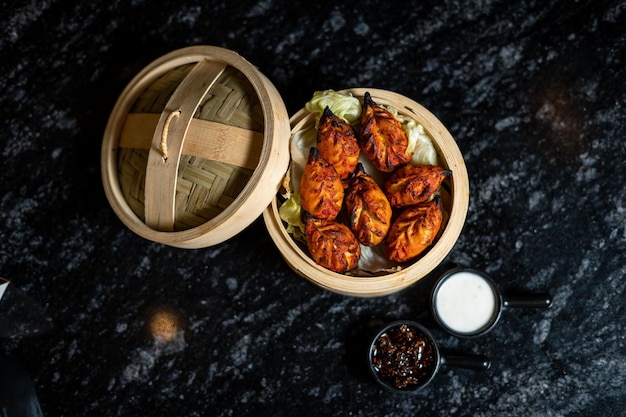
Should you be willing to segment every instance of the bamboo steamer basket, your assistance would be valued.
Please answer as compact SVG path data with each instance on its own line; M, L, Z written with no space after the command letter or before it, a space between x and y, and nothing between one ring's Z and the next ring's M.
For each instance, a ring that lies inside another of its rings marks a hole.
M104 134L101 157L102 180L106 196L114 212L131 231L149 240L176 247L194 249L217 245L236 235L262 215L268 231L284 260L298 275L327 290L348 296L371 297L387 295L404 289L427 275L441 263L453 247L463 227L469 200L469 184L462 156L453 138L442 123L423 106L401 95L385 90L358 88L341 91L362 99L367 90L377 103L389 105L420 123L433 140L441 164L454 172L442 186L442 205L449 216L436 241L423 256L396 272L367 277L359 277L335 273L315 264L304 247L288 234L278 212L281 202L279 191L288 170L290 160L289 143L292 135L313 125L315 117L303 108L290 118L281 97L272 83L251 64L235 52L214 46L194 46L174 51L152 62L133 78L118 99L109 118Z
M174 51L154 61L135 76L121 94L109 118L104 135L101 158L102 177L106 196L116 214L129 229L146 239L181 248L203 248L223 242L241 231L257 218L275 195L289 162L289 118L282 99L272 83L247 61L233 51L213 46L194 46Z
M448 216L436 240L427 251L413 262L403 266L402 270L373 276L352 276L333 272L321 267L314 262L308 254L306 248L297 242L287 233L278 213L281 202L276 197L263 213L267 229L285 260L296 273L322 287L334 292L350 296L371 297L387 295L401 290L413 284L433 271L446 257L455 245L464 225L469 203L469 184L467 170L461 153L454 139L442 123L426 108L414 101L396 93L384 90L359 88L340 91L344 93L349 93L362 100L365 92L369 92L376 103L394 107L399 113L412 118L422 125L431 138L438 154L439 164L453 171L453 175L447 178L441 188L442 205ZM291 118L292 135L304 129L309 129L315 123L315 117L303 108Z

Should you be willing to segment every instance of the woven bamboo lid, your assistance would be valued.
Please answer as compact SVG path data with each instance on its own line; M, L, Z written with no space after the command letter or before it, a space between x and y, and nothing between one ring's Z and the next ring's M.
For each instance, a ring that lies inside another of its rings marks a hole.
M247 61L233 51L211 46L194 46L172 52L152 62L133 79L121 94L111 114L104 134L101 161L103 183L106 195L114 211L126 226L144 238L173 246L188 248L208 247L222 242L237 234L256 219L275 196L288 165L290 129L288 114L282 99L272 83Z

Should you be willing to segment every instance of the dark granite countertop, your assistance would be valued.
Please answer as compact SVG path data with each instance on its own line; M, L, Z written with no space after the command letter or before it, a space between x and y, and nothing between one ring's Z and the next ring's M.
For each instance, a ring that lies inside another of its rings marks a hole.
M45 333L0 339L1 353L29 375L45 416L417 416L622 416L626 407L626 170L626 70L626 2L602 0L459 1L397 3L366 1L349 3L269 1L91 1L40 0L29 2L3 2L0 8L1 161L0 180L0 276L43 308L55 326ZM281 258L261 219L227 242L205 249L178 249L145 240L129 231L115 215L105 197L100 174L100 152L104 128L117 96L136 73L162 54L191 45L215 45L237 51L274 82L292 115L318 90L360 86L392 90L416 100L437 115L455 137L468 167L471 193L466 226L440 272L452 263L488 271L502 289L551 292L554 305L548 310L508 309L495 330L478 339L456 339L431 326L443 348L490 356L493 367L483 372L444 368L429 387L414 397L383 392L366 374L363 359L366 335L378 323L400 318L427 320L427 297L435 273L397 294L375 298L346 297L323 290L296 275ZM152 337L147 325L163 310L179 318L180 329L169 343Z

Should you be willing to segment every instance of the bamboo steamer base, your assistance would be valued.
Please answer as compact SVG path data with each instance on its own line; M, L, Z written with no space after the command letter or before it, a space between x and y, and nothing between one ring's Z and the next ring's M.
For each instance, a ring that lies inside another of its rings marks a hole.
M420 280L434 270L446 257L454 246L463 228L469 203L469 184L467 170L461 153L454 139L442 123L428 110L421 105L401 95L389 91L373 89L356 88L342 91L342 93L350 93L361 100L366 92L370 93L375 102L392 106L402 114L412 118L422 125L432 139L439 158L439 164L453 171L453 175L447 178L443 185L442 204L449 216L438 237L431 247L416 260L399 271L383 275L367 277L359 277L336 273L317 265L309 255L307 251L288 234L278 212L281 202L276 197L262 214L269 233L286 262L296 273L317 285L330 291L349 296L368 297L384 296L402 290ZM306 110L302 109L291 118L292 135L301 130L312 126L314 119Z

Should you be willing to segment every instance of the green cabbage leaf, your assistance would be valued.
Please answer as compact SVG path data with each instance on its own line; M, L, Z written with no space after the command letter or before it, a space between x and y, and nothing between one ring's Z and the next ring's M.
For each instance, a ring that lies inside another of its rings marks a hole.
M328 105L333 114L343 119L349 124L354 125L360 121L361 111L361 105L358 99L350 94L342 94L330 89L322 91L316 91L310 101L305 104L305 109L312 113L316 113L316 125L324 110Z
M437 152L430 137L421 124L411 118L398 113L397 110L389 106L383 106L389 111L390 111L401 124L408 137L409 142L406 150L409 152L413 151L413 155L410 164L419 164L438 165L438 161Z
M297 239L305 240L305 227L301 219L301 204L300 195L298 192L294 192L279 208L279 215L281 219L287 223L287 232Z

